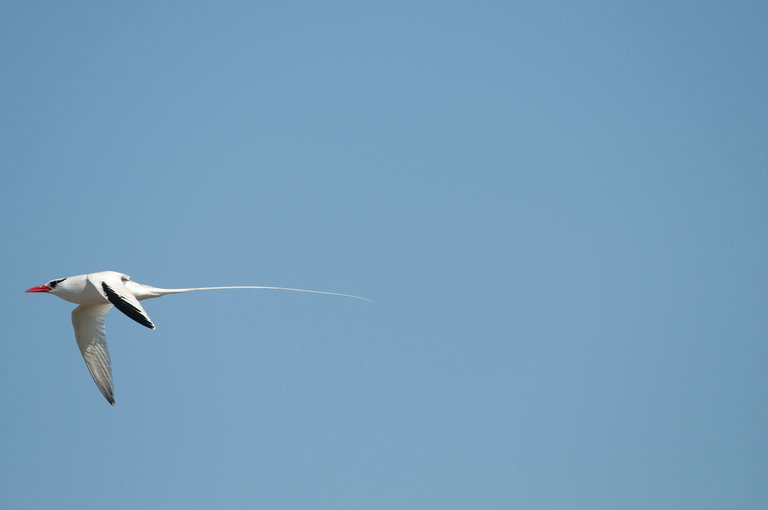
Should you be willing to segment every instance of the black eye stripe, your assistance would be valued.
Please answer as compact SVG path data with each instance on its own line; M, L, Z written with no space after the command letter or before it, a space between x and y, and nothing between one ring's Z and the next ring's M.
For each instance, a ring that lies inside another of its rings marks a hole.
M63 279L59 279L51 281L48 285L52 288L54 288L60 283L66 279L67 278L61 278Z

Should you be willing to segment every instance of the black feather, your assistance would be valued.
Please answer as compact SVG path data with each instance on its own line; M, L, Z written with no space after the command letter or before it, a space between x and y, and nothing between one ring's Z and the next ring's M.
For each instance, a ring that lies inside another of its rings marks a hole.
M107 296L108 300L119 310L132 319L141 324L151 329L154 329L154 325L139 309L116 293L107 283L102 282L102 287Z

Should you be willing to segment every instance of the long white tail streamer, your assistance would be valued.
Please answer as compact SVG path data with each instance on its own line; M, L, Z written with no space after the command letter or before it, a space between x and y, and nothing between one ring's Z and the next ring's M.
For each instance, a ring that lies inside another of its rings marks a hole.
M299 292L308 293L330 295L357 299L373 303L373 301L367 298L355 295L325 291L269 286L222 286L218 287L206 287L194 288L172 289L165 289L153 287L153 289L164 294L182 293L189 292L207 290L245 289L254 289L275 290Z

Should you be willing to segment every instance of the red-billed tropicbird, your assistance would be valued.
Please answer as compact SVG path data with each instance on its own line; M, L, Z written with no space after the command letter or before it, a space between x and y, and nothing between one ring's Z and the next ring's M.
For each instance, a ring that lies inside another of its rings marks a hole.
M135 321L151 329L156 327L138 301L172 294L205 290L234 289L264 289L303 292L349 297L370 301L363 297L332 292L269 286L236 286L169 289L158 288L131 281L128 275L112 271L103 271L84 275L80 275L57 279L29 289L24 292L45 292L79 305L72 311L72 321L78 346L96 384L106 399L113 405L115 401L110 358L106 340L105 317L113 306Z

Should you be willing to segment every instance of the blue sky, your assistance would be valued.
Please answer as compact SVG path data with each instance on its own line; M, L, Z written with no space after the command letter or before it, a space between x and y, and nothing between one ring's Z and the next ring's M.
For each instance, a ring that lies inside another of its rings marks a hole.
M2 217L0 384L0 508L549 509L750 509L768 506L767 376L768 341L768 190L766 14L762 2L549 2L291 3L278 6L249 2L5 3L0 8ZM238 290L171 296L145 303L157 329L152 332L113 310L107 320L117 404L109 407L91 379L74 342L68 302L22 291L54 278L109 269L128 273L137 281L163 287L252 284L292 286L365 295L377 303L301 294Z

